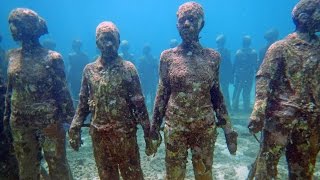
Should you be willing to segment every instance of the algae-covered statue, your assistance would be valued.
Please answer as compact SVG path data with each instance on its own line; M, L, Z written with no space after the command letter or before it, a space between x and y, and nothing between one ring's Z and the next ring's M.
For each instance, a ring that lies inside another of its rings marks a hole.
M174 48L178 46L179 44L177 39L173 38L174 39L171 39L169 44L170 48Z
M254 74L255 74L258 57L256 50L250 47L251 45L251 37L247 35L246 34L243 38L242 43L242 48L238 49L235 56L235 59L233 67L234 85L234 90L232 100L232 105L233 111L237 112L239 109L239 99L241 94L242 94L243 104L243 111L248 113L251 112L250 105L250 94L253 84Z
M50 50L53 50L53 52L56 48L56 42L52 39L46 39L42 41L42 45L45 49L46 48Z
M320 123L320 41L316 33L320 31L320 0L302 0L297 3L292 12L292 17L297 30L285 38L275 43L269 48L257 74L256 99L253 111L250 118L249 129L253 134L262 131L262 140L259 153L249 175L249 179L276 179L277 175L277 164L283 152L285 152L289 171L289 179L312 179L317 155L319 151Z
M153 108L153 101L155 97L158 79L158 59L155 58L151 53L151 47L149 44L145 44L143 48L143 53L142 57L139 58L139 64L138 69L141 81L143 91L146 98L147 100L149 96L151 100L151 106L150 110L154 109Z
M160 78L153 115L153 120L151 130L151 136L153 140L161 141L160 128L161 123L165 117L164 135L166 151L166 179L184 179L186 173L187 151L191 148L194 173L196 179L212 179L212 171L214 144L217 136L216 127L222 127L224 131L228 147L231 154L235 154L237 149L237 134L232 128L220 88L219 81L219 73L220 57L219 53L212 49L207 48L203 48L199 42L199 34L204 25L204 13L201 5L194 2L187 2L179 7L177 14L178 21L177 27L183 42L175 48L169 49L162 52L160 60ZM218 122L215 122L215 114L217 115Z
M74 111L71 98L67 86L64 70L64 66L62 58L60 54L42 47L39 41L40 37L48 32L45 20L32 10L24 8L18 8L11 11L9 18L9 24L12 36L14 40L20 42L22 47L11 50L8 54L8 85L6 95L4 125L4 130L7 134L12 133L13 143L15 153L19 166L19 179L39 179L40 175L40 169L41 151L44 151L44 157L48 165L49 171L49 175L51 179L72 179L72 177L67 160L66 155L65 141L66 135L62 124L66 122L71 122Z
M137 65L137 62L135 61L134 54L129 52L130 48L130 44L128 40L122 40L120 44L120 47L121 51L120 56L124 59L131 62L135 65Z
M72 48L73 52L69 53L68 57L69 63L69 71L67 77L69 84L70 82L70 87L72 95L74 101L79 99L79 95L81 83L81 75L82 71L86 64L90 63L89 58L81 49L82 45L82 41L77 39L72 41Z
M143 96L137 71L135 67L131 62L123 60L118 54L118 50L120 41L120 36L117 27L111 22L101 22L96 29L96 43L101 52L101 56L97 58L95 62L89 64L84 68L80 96L80 101L75 115L69 131L70 139L70 143L74 150L78 150L81 144L81 126L90 112L92 115L92 119L90 127L90 132L92 139L94 154L99 174L101 179L119 179L119 169L124 180L127 179L138 180L143 179L143 173L141 168L139 150L136 133L138 124L141 124L144 132L147 149L146 153L150 155L149 125L150 125L147 111Z
M232 65L231 58L231 54L229 49L225 47L226 39L225 35L221 34L216 37L217 51L220 53L221 57L220 70L219 68L220 74L219 73L220 80L220 84L222 92L224 96L224 100L226 105L228 109L231 109L231 105L229 95L229 84L233 84L234 80L233 79Z
M279 33L277 29L273 28L264 33L264 39L267 41L264 47L260 49L259 54L259 59L257 64L257 68L258 70L263 60L268 49L274 42L278 40Z

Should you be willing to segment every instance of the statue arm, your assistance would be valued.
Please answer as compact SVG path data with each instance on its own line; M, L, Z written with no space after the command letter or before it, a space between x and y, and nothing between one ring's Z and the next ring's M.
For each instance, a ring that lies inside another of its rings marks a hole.
M267 53L265 58L258 71L256 77L256 90L255 101L253 111L250 117L250 121L248 126L251 133L256 133L262 130L263 126L263 123L266 117L267 108L271 98L272 94L271 94L275 81L279 74L280 61L281 62L283 62L283 57L281 57L281 53L277 52L277 49L273 48L271 48Z
M129 84L128 91L129 89L129 100L131 105L131 109L135 118L137 121L142 127L143 128L145 137L148 137L149 135L150 126L149 117L147 109L145 102L144 96L143 96L140 82L139 77L135 68L134 65L132 65L131 74L132 79L130 83Z
M9 130L10 128L9 124L11 113L11 105L12 89L12 84L10 80L10 78L8 78L6 93L5 98L5 106L3 122L4 130L7 132L11 130Z
M213 106L213 108L216 114L217 120L218 120L217 125L223 128L224 129L231 129L231 125L229 117L226 106L224 102L224 98L220 88L219 74L220 58L219 58L214 65L214 69L213 71L215 74L215 78L212 86L210 92L211 98L211 102Z
M88 80L86 74L86 67L85 69L82 76L82 81L80 90L79 101L76 111L76 112L73 118L70 129L78 131L80 130L83 124L90 112L89 99L89 87ZM92 103L94 103L93 101Z
M66 77L64 69L64 63L60 55L53 55L53 71L54 71L52 76L54 85L54 89L53 91L59 110L59 115L63 121L64 122L71 123L73 115L74 115L74 109L72 100L68 87L66 79Z
M160 59L159 76L159 81L155 102L153 113L153 120L151 130L154 133L159 133L161 124L162 124L165 114L168 102L170 97L171 91L171 89L168 74L169 76L168 70L169 66L166 57L162 54Z

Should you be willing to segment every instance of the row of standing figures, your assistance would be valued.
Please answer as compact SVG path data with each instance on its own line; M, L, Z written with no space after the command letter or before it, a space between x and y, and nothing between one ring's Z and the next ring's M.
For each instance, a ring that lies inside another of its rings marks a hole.
M253 83L254 76L264 58L266 52L270 45L274 43L278 38L279 32L275 29L271 29L265 33L264 37L268 43L259 52L259 59L256 50L250 47L251 43L251 37L247 35L243 37L243 47L236 52L234 63L231 62L231 55L230 50L225 47L226 38L223 34L216 37L217 50L221 56L220 72L219 76L221 89L223 93L225 102L228 109L238 113L239 109L239 102L240 96L242 93L243 105L243 112L251 112L250 105L250 96L254 81ZM149 44L145 44L142 50L143 54L139 59L135 60L134 55L129 51L130 47L128 40L122 40L120 46L121 51L120 55L123 59L128 60L134 64L137 68L142 86L143 91L146 96L150 98L150 104L149 106L152 111L153 107L152 100L155 98L157 82L158 82L158 61L151 53L151 48ZM91 63L88 57L81 49L82 44L80 40L74 40L72 44L73 52L69 54L68 59L67 81L70 83L70 87L73 99L74 100L78 101L78 95L80 90L82 71L86 64ZM49 49L54 51L53 41L49 39L44 41L43 45ZM170 41L170 48L178 47L178 42L175 38ZM234 85L234 89L231 102L230 100L229 87L230 83Z
M75 112L67 83L63 60L59 53L43 48L39 42L39 37L48 32L45 20L32 10L21 8L14 9L9 16L9 26L14 40L21 42L21 48L11 50L8 54L8 78L7 87L1 86L1 92L6 91L2 135L9 145L4 158L9 166L14 167L8 177L23 179L39 179L41 173L40 162L43 157L48 164L50 179L72 179L72 174L66 158L64 123L70 123L69 134L69 143L74 150L78 151L82 143L81 136L81 129L87 116L91 114L90 134L92 139L93 150L100 179L119 179L119 170L123 179L143 179L136 133L138 124L142 125L146 146L146 155L154 155L163 139L160 133L161 125L164 121L165 162L167 179L184 179L186 172L187 149L191 149L195 179L212 179L213 150L217 135L217 127L222 127L230 154L235 154L237 150L237 134L232 127L219 83L220 54L213 49L203 48L199 42L199 34L204 25L204 12L200 3L188 2L180 6L177 13L177 27L183 43L161 53L159 69L159 80L151 125L145 102L137 70L131 62L123 60L118 53L120 38L119 29L111 22L103 22L98 25L96 31L96 44L102 54L94 62L86 65L83 71L78 105ZM300 0L292 11L292 17L296 27L296 31L274 44L269 48L256 76L256 97L248 128L252 134L262 131L262 136L260 150L249 174L249 179L277 179L277 166L280 156L285 152L289 169L289 179L312 179L319 147L320 95L320 42L316 32L320 32L320 0ZM14 158L10 153L12 149L14 153Z

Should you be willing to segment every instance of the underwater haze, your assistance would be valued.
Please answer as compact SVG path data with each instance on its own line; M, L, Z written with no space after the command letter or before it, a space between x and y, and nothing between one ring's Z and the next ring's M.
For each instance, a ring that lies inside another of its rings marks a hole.
M179 6L187 0L56 0L0 0L0 33L3 37L0 46L7 50L20 46L11 37L8 24L8 16L11 10L20 7L29 8L35 11L46 20L49 33L40 39L53 39L56 44L56 51L62 54L66 66L68 66L68 55L72 50L72 41L79 38L83 43L82 49L92 61L97 55L95 36L96 26L103 21L111 21L116 24L120 32L120 39L130 41L130 51L136 59L142 55L142 49L145 44L150 44L153 56L158 59L162 51L169 48L170 40L174 38L181 42L176 26L177 21L176 13ZM279 40L296 30L291 18L291 11L298 0L197 0L203 6L205 14L205 25L200 35L202 46L216 48L215 38L220 34L224 34L227 39L226 46L231 52L231 60L234 61L235 52L242 46L242 37L249 34L252 39L252 47L258 51L267 44L263 36L268 29L275 28L279 31ZM229 154L226 144L223 131L219 128L219 135L215 145L213 168L214 179L241 180L246 179L251 166L257 155L259 148L259 143L249 132L247 126L250 113L245 111L238 113L229 113L235 130L239 133L237 155L233 156ZM83 145L77 153L67 144L68 159L74 179L99 179L92 150L92 146L88 128L83 128ZM165 148L162 142L155 157L147 157L144 152L145 144L142 130L139 126L138 135L138 141L140 150L141 164L145 179L149 180L164 179L165 173ZM288 179L286 160L283 156L278 164L279 179ZM186 179L194 179L190 153L189 151ZM314 174L315 178L320 179L319 164L318 163ZM254 88L251 90L251 108L254 101ZM148 99L147 102L149 111L153 100ZM229 90L232 97L233 86Z
M121 35L121 39L127 39L131 45L131 50L135 54L141 54L141 49L145 43L149 43L152 47L152 51L155 56L159 56L161 51L168 48L170 39L175 38L179 40L179 36L176 27L176 13L178 6L187 1L183 0L163 0L159 1L153 0L93 0L91 1L79 0L0 0L0 33L4 36L3 45L6 48L11 48L15 46L10 35L7 20L9 12L13 9L19 7L26 7L34 10L44 18L47 22L49 34L41 38L49 38L55 40L57 44L57 50L66 57L67 53L71 50L71 43L73 39L81 39L83 42L83 49L92 57L96 54L95 41L95 30L98 24L103 21L112 21L118 26ZM291 18L291 11L297 0L261 0L257 1L249 0L202 0L197 2L203 5L205 13L205 25L201 35L201 42L208 47L215 47L215 37L222 33L226 35L227 39L227 47L234 53L241 45L242 36L247 34L252 36L252 46L257 48L263 46L265 42L263 38L265 31L273 27L278 29L282 37L293 31L294 27Z

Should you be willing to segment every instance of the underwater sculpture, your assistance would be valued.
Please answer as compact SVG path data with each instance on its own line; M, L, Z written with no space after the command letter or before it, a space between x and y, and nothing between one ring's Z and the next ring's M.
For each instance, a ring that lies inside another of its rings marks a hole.
M173 38L174 39L171 39L169 44L170 48L174 48L178 46L179 44L177 39Z
M264 39L267 41L264 47L260 49L259 54L259 60L257 64L257 68L258 70L263 60L268 49L274 42L278 40L279 33L277 29L273 28L264 33Z
M64 72L64 64L60 54L42 47L39 41L40 36L48 33L45 20L32 10L24 8L18 8L11 11L9 17L9 24L12 36L15 41L21 42L21 48L11 50L8 54L8 83L5 106L4 131L8 134L12 133L13 143L15 153L19 166L19 179L40 179L40 169L41 151L43 150L45 159L48 165L49 171L49 175L51 179L72 179L71 172L67 161L65 143L66 134L63 128L63 122L71 123L72 118L74 111Z
M266 54L266 56L257 74L256 97L255 106L250 118L249 131L254 134L262 130L262 137L259 153L249 175L249 179L276 179L277 175L277 164L283 152L285 152L289 171L289 179L312 179L313 173L315 168L316 158L319 151L320 123L320 39L315 33L320 31L320 0L302 0L297 3L292 12L292 19L296 26L296 30L285 38L271 45Z
M120 46L121 51L120 56L124 59L131 62L135 65L137 66L137 62L135 61L134 54L129 52L130 48L130 44L128 40L122 40Z
M48 49L51 50L55 50L56 46L56 42L52 39L46 39L42 41L42 45L43 47Z
M228 109L231 109L231 106L229 92L229 84L233 84L234 80L233 79L232 64L231 59L230 50L225 47L226 39L225 35L222 34L216 37L217 50L220 53L221 57L220 69L219 70L220 74L219 74L221 89L224 97L224 101L226 104Z
M119 179L119 169L123 179L139 180L143 179L143 173L141 168L139 150L136 133L138 123L142 126L146 143L146 154L151 155L151 142L149 138L149 132L150 126L148 114L141 88L138 74L134 65L130 61L125 61L118 55L118 51L120 40L119 32L116 26L111 22L101 22L96 29L96 43L101 52L101 56L97 58L95 62L88 64L83 71L83 75L80 94L80 101L69 131L70 143L73 149L78 150L81 144L81 127L90 112L92 115L90 130L90 134L92 138L93 150L95 159L99 174L100 179Z
M75 100L79 100L79 95L81 84L81 82L82 72L86 64L87 64L90 62L88 56L81 50L82 44L81 40L73 40L72 44L72 48L73 52L69 53L69 70L67 78L70 85L71 90L73 99L75 102Z
M251 43L251 37L247 35L243 37L242 46L242 48L238 49L235 56L235 59L233 67L234 85L234 90L232 100L232 107L234 111L238 111L239 109L239 102L240 94L242 94L243 100L243 111L248 113L251 112L250 105L250 94L253 84L254 75L256 70L256 66L258 58L256 50L250 47Z
M151 100L151 105L149 106L151 111L153 110L153 101L155 97L158 80L158 59L155 58L151 53L151 47L149 44L145 44L143 48L143 53L142 57L139 58L138 68L139 74L139 78L140 76L143 92L144 93L146 100L149 96Z
M160 78L153 115L153 120L151 130L151 136L154 142L153 146L157 146L161 143L160 127L165 117L164 137L166 152L165 158L166 164L166 179L185 179L187 156L188 149L191 149L194 172L196 179L212 179L212 169L214 145L217 135L216 128L219 127L223 128L230 153L235 155L237 148L237 133L232 129L226 107L223 101L223 96L220 90L219 79L219 72L220 58L219 53L212 49L203 48L199 42L199 34L204 25L204 13L200 4L193 2L187 2L179 7L177 14L178 21L177 26L179 32L182 39L182 44L175 48L166 50L161 54L160 67ZM215 123L215 113L219 121Z

